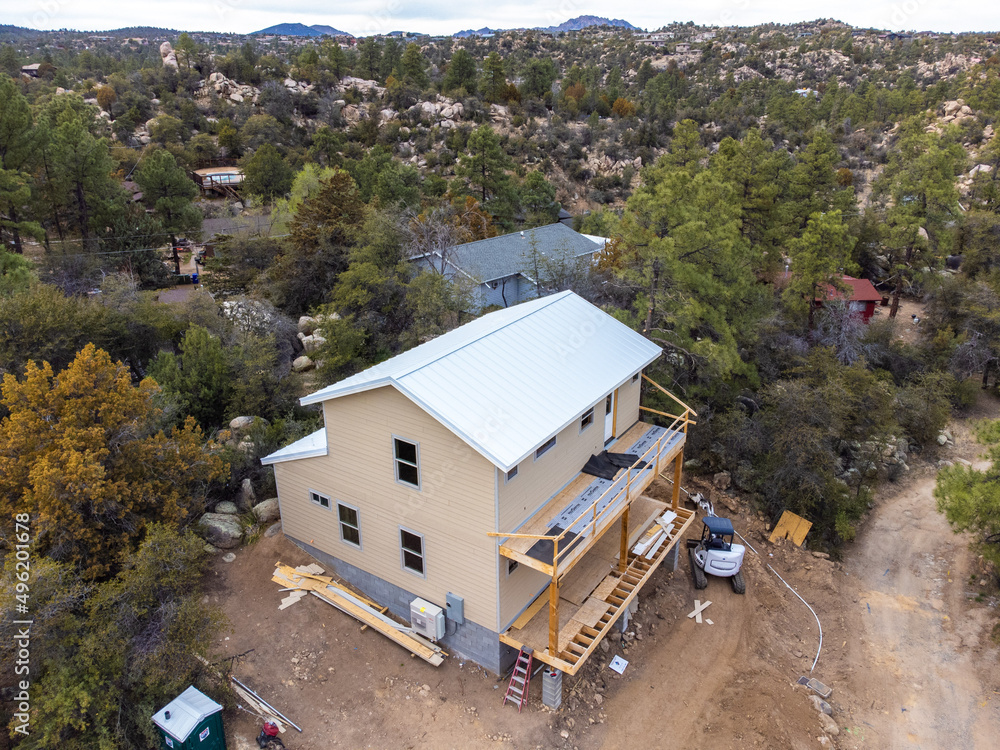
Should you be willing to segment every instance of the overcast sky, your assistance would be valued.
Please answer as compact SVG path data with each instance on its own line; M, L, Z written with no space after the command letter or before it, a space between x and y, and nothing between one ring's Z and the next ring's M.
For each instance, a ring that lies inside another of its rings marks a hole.
M528 27L555 25L578 15L593 15L624 19L641 28L654 29L674 21L691 21L705 25L750 25L766 22L786 23L830 17L858 26L897 30L1000 31L1000 4L993 0L846 0L839 2L756 0L703 0L697 3L672 3L632 0L599 3L586 0L503 0L473 8L450 0L322 0L297 0L288 3L275 0L143 0L126 4L101 0L26 0L15 7L11 1L0 15L0 22L41 29L99 30L144 25L184 30L248 33L282 22L329 25L357 36L401 30L446 35L463 29Z

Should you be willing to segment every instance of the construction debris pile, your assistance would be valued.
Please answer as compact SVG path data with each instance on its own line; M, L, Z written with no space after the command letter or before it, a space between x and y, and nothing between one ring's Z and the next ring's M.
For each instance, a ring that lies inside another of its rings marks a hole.
M271 580L282 586L282 591L290 591L289 595L282 600L278 610L283 610L310 594L350 615L363 623L362 630L371 627L432 665L439 666L447 654L438 646L415 632L408 626L398 623L385 614L387 609L350 590L330 577L323 575L323 569L314 563L307 566L291 567L278 562Z

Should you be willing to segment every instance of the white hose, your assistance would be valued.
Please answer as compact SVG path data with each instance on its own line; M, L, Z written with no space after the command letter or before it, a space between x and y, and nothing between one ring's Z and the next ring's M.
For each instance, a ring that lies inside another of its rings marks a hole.
M815 617L819 630L819 645L815 659L811 668L810 673L815 669L822 647L823 636L821 624L818 616L813 609L773 568L769 563L767 566L792 593L796 595Z
M816 665L822 648L823 637L821 624L817 614L813 609L773 568L770 564L767 564L768 569L775 574L788 589L800 599L814 616L816 620L819 631L819 644L816 656L810 670L811 674L814 670ZM711 516L715 516L714 507L708 501L704 501L700 504L706 511L707 515ZM759 556L758 552L740 533L733 531L753 552ZM693 495L681 486L681 488L690 498Z

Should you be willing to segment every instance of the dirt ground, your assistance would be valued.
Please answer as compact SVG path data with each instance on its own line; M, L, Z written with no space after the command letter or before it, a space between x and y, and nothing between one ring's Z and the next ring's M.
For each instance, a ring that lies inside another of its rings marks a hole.
M310 597L280 612L277 607L282 595L269 576L277 559L293 566L313 561L283 537L265 538L238 552L235 563L216 563L207 596L221 606L233 627L216 651L231 656L254 649L235 669L236 675L304 728L282 737L290 750L337 748L670 748L995 748L1000 729L998 649L988 636L996 617L996 589L983 587L965 537L954 535L935 509L932 490L938 460L975 459L978 451L964 422L952 427L956 443L912 458L910 473L884 489L858 539L844 550L842 561L828 560L787 543L769 544L763 520L747 511L736 496L712 490L717 513L729 516L759 554L748 553L745 569L747 595L737 597L723 579L710 579L707 591L695 592L683 554L678 572L660 570L640 597L639 611L624 639L614 632L578 676L564 680L564 706L555 713L540 706L540 675L532 684L529 704L520 715L513 706L502 707L505 682L453 657L435 669L323 602ZM810 674L834 689L829 701L839 732L827 743L807 689L795 683L799 676ZM249 750L261 722L235 709L225 716L232 749ZM819 641L815 617L766 566L771 565L817 612L823 627L823 646L814 672L810 672ZM714 625L687 618L696 598L713 601L704 614ZM1000 416L1000 404L985 395L976 416ZM606 667L616 653L630 661L622 677ZM654 494L667 492L667 485L654 485ZM708 488L691 480L688 489Z

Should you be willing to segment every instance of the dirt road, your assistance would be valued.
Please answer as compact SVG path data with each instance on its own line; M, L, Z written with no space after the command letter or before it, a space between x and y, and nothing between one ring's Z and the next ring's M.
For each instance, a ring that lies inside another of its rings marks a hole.
M976 602L980 579L965 536L955 535L934 505L935 472L928 468L907 487L884 498L852 550L845 568L856 583L853 612L861 635L854 654L858 664L848 684L860 696L871 699L868 708L855 716L871 729L866 744L846 744L842 747L943 748L992 748L1000 741L1000 671L997 667L997 651L988 636L996 615L989 606ZM954 455L974 458L977 450L965 430L957 430Z

